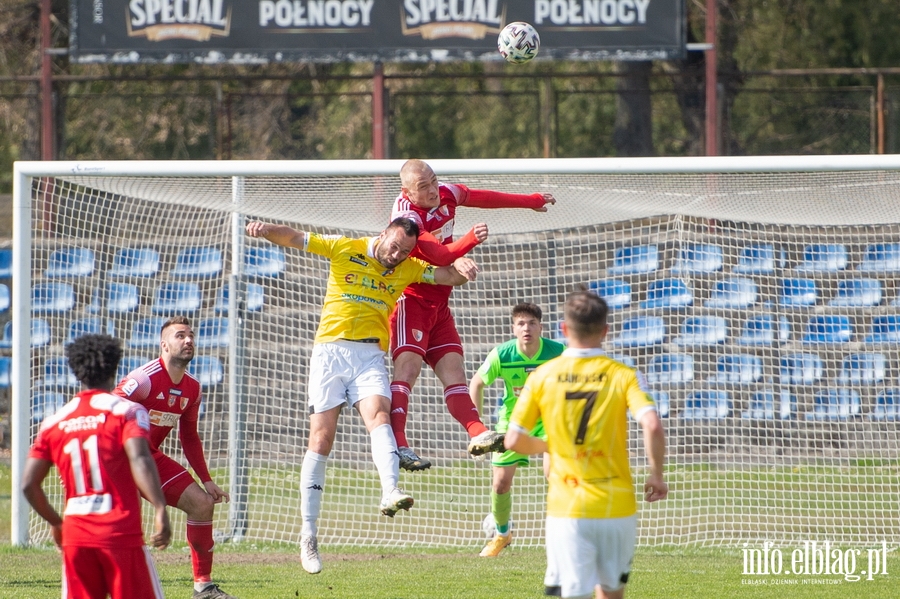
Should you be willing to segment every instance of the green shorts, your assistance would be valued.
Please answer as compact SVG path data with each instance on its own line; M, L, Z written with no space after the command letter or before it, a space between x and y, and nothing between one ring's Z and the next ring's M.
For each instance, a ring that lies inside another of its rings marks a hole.
M497 467L520 466L526 466L530 463L528 455L521 454L514 451L508 450L502 453L496 452L492 455L491 465ZM543 423L539 420L530 433L530 435L546 441L546 434L544 430ZM509 426L509 420L501 413L495 430L500 433L506 433Z

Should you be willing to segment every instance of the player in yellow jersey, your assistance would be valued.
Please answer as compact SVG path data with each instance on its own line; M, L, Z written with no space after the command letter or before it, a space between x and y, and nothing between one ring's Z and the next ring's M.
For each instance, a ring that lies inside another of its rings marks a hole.
M414 258L406 260L416 243L419 232L415 221L398 217L377 237L354 239L300 232L286 226L257 222L248 223L247 235L264 238L278 245L304 250L324 256L330 260L330 270L320 322L313 347L307 388L310 410L310 430L308 446L301 468L301 563L306 571L313 574L320 572L322 567L317 545L317 524L326 479L325 468L335 437L338 417L345 403L355 407L363 419L371 438L372 456L381 480L383 494L381 513L392 518L400 509L409 510L415 500L398 487L399 454L390 423L390 385L384 359L389 340L388 319L397 300L407 285L417 282L445 285L460 285L475 278L478 268L472 260L460 257L453 265L437 268Z
M669 489L663 477L666 437L643 375L606 355L600 347L607 333L607 304L595 294L583 290L567 297L562 328L569 345L561 356L537 368L527 380L513 412L505 441L506 448L525 454L550 453L550 464L546 530L548 572L556 572L560 586L547 592L572 599L601 598L623 599L636 539L636 502L627 446L627 409L641 426L650 471L643 487L646 502L665 499ZM546 441L529 435L539 418L544 422Z

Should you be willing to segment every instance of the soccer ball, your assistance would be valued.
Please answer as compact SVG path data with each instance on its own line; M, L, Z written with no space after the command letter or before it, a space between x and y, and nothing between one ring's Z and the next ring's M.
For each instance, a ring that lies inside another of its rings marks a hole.
M537 55L540 44L539 35L533 26L524 22L513 22L505 26L498 36L498 52L510 63L523 63L532 59Z
M495 519L492 513L488 513L483 520L482 525L482 529L487 538L493 538L496 533L496 524Z

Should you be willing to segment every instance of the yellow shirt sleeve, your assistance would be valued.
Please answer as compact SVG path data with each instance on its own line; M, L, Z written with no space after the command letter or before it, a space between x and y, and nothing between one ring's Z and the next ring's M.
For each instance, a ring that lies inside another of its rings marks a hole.
M305 233L304 237L305 241L305 250L312 253L331 259L335 253L335 249L343 238L342 236L334 235L323 235L315 233Z
M626 399L628 406L633 418L638 421L646 409L650 408L655 410L655 404L649 392L649 384L644 375L638 371L631 378L626 387Z

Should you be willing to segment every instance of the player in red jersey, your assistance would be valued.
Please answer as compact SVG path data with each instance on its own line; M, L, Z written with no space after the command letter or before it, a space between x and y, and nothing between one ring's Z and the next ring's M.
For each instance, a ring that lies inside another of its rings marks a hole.
M86 388L43 423L26 460L23 476L23 493L36 512L50 524L53 538L63 555L62 598L67 599L157 599L164 597L159 579L142 536L140 492L154 505L154 530L149 543L160 550L168 545L171 535L165 500L148 444L150 424L148 413L142 406L110 394L122 352L119 342L108 335L83 335L65 348L69 366ZM65 494L65 507L62 518L51 505L41 485L54 463L58 469Z
M160 357L132 371L117 386L114 393L143 405L149 412L151 424L150 435L151 448L168 505L178 508L187 514L186 534L191 553L194 581L194 599L236 599L220 589L211 579L214 546L213 531L214 504L231 499L210 477L198 431L199 410L201 401L200 383L186 370L195 353L194 334L187 317L177 316L166 320L161 330ZM180 444L185 457L202 483L202 488L180 463L162 453L159 447L177 423Z
M503 435L490 430L483 424L469 394L464 370L462 345L448 303L451 287L445 286L413 284L404 291L391 317L391 350L393 365L391 424L398 446L401 467L407 470L423 470L430 467L430 461L421 458L410 448L405 432L410 392L425 362L431 366L444 387L444 398L449 412L466 430L470 438L468 450L471 455L480 455L493 451L503 451ZM552 194L512 194L486 190L470 189L464 185L439 183L431 167L424 161L413 159L405 162L400 171L401 193L394 203L391 218L406 217L415 221L423 232L412 255L441 266L467 252L487 237L487 225L480 224L457 242L452 241L456 207L493 208L526 208L546 213L548 204L555 204Z

